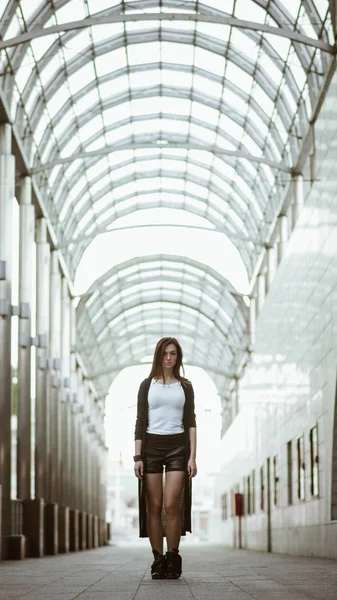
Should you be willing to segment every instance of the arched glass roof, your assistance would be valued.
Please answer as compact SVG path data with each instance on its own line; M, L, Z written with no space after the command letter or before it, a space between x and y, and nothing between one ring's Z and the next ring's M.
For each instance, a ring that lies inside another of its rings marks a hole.
M222 391L236 372L238 355L247 349L249 341L245 328L248 308L226 279L211 268L185 257L174 257L170 255L154 255L149 257L136 258L119 264L95 282L83 296L78 306L78 329L85 362L99 389L104 391L106 378L129 364L136 364L152 353L157 340L163 336L169 335L172 329L177 330L184 349L184 358L187 363L200 366L212 375ZM97 340L97 346L90 343L93 339Z
M34 181L40 192L70 274L74 278L84 252L94 237L114 227L120 218L133 212L153 208L179 209L205 219L211 228L228 236L242 257L249 279L253 276L264 243L277 216L335 50L328 0L227 0L184 1L178 0L53 0L0 0L0 84ZM187 356L196 361L211 357L215 371L230 373L241 351L237 351L235 360L226 335L234 336L239 347L247 331L247 320L237 299L220 299L220 282L191 292L189 278L190 261L180 261L178 272L170 277L169 257L152 261L164 261L167 280L155 277L156 267L138 260L138 276L130 286L123 264L118 271L119 287L114 299L106 288L105 278L96 285L92 307L82 300L79 306L79 335L81 347L95 374L107 352L96 347L88 354L85 344L91 334L114 351L114 334L120 336L120 359L126 363L140 359L144 349L151 354L156 338L170 323L186 337ZM138 317L142 331L142 350L136 351L136 323ZM210 334L218 345L211 356ZM234 320L225 326L225 317Z

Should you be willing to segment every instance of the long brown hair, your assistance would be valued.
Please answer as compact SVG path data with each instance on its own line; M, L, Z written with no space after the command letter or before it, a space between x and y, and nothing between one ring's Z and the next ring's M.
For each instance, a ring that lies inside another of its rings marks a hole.
M162 378L165 384L165 379L162 365L162 361L164 353L166 348L169 344L173 344L176 348L177 354L177 359L175 365L173 369L173 374L176 379L183 385L187 385L189 383L185 376L184 368L183 363L183 354L182 349L177 339L173 337L165 337L160 339L157 343L154 354L151 371L149 377L157 379ZM183 373L183 377L180 373L181 369Z

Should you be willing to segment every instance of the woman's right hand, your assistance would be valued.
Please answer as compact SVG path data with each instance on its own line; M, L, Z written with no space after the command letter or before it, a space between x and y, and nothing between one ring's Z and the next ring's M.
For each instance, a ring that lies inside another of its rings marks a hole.
M141 460L136 462L135 461L134 468L135 474L138 479L142 480L143 478L144 470L143 461Z

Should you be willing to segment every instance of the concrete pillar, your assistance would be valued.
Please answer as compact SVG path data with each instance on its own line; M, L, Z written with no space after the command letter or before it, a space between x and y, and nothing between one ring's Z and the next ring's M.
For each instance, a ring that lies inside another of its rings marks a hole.
M294 228L304 204L304 198L303 175L295 175L293 178L293 189L294 201L292 207L292 212L293 228Z
M98 525L99 527L98 516L96 515L94 515L92 519L92 542L93 548L98 548L99 544L99 532Z
M278 219L279 231L278 254L278 263L280 263L284 255L286 246L288 239L288 219L286 215L281 215Z
M45 554L50 555L58 555L59 541L58 537L59 531L58 523L59 521L59 516L58 505L53 503L45 504L45 518L44 522L45 532Z
M11 532L10 504L11 486L11 358L11 317L12 287L11 283L12 277L12 212L15 184L15 159L11 152L11 136L12 132L10 124L0 124L0 131L0 454L0 483L2 487L2 543L4 556L6 557L7 551L6 540Z
M32 499L23 501L23 533L26 537L27 557L42 557L44 554L44 499Z
M85 550L87 547L87 513L84 511L80 511L79 516L79 550Z
M36 323L36 333L38 337L36 384L36 408L35 413L36 417L35 470L35 498L44 498L49 503L49 469L50 447L50 399L49 388L48 357L50 294L50 246L47 240L47 226L46 219L42 218L37 221L36 247L37 255Z
M31 325L33 290L33 284L31 266L34 261L35 210L31 202L32 189L30 177L24 177L21 183L20 210L20 239L19 262L19 334L18 367L17 428L17 497L23 500L31 499Z
M93 541L92 537L93 531L93 517L91 514L87 514L86 517L86 533L87 537L86 542L86 548L88 549L92 549L93 545Z
M106 530L106 540L108 543L111 539L111 533L112 535L111 527L111 523L107 523Z
M70 510L70 518L69 529L70 533L69 540L69 545L70 551L78 551L79 549L79 512L76 508L75 510Z
M50 442L50 497L52 503L60 503L59 490L61 463L61 445L60 441L61 429L61 396L60 392L61 386L61 283L61 276L57 251L51 252L50 295L50 351L52 362L52 372L50 396L50 415L51 419Z
M69 553L69 546L70 538L69 540L70 524L70 515L68 506L60 506L59 509L59 524L58 522L59 530L59 553Z

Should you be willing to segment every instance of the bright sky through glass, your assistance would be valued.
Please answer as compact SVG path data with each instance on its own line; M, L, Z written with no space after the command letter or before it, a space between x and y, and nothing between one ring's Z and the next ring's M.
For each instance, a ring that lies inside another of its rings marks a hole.
M115 265L133 257L149 256L158 253L185 256L204 262L216 270L230 281L235 289L243 293L249 293L249 283L243 262L238 252L226 235L202 229L193 229L193 222L198 220L191 218L188 229L166 226L155 227L155 226L109 233L97 237L86 250L77 272L75 283L75 294L80 294L86 291L95 280ZM170 223L170 211L161 209L161 224ZM131 225L133 220L140 221L138 214L134 219L128 218L128 224ZM147 215L144 215L143 225L148 224Z

